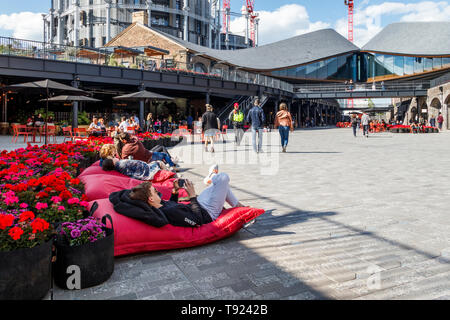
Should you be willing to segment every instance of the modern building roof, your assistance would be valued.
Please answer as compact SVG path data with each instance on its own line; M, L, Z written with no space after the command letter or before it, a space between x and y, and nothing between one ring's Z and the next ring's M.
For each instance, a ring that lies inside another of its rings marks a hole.
M159 33L193 52L200 53L216 60L226 62L232 65L247 69L260 70L269 70L280 69L304 64L334 56L352 52L359 51L359 48L349 41L344 37L331 28L321 30L301 35L288 39L255 48L251 48L238 50L218 50L196 45L173 36L160 32Z
M444 22L408 22L394 23L387 26L380 32L360 50L364 51L390 53L407 55L426 56L441 56L450 54L450 22L446 21Z

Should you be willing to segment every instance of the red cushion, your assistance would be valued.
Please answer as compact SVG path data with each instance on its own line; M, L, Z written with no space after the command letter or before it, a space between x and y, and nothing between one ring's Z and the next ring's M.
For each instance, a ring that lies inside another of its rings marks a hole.
M174 177L177 174L174 172L167 171L163 170L159 170L154 176L152 182L156 183L159 182L163 182Z
M196 228L186 228L167 225L161 228L156 228L139 221L119 214L114 211L112 203L107 199L96 200L99 206L93 215L98 218L102 218L106 214L110 214L112 218L114 226L114 234L115 256L119 256L153 251L192 247L202 245L220 240L233 234L240 230L244 224L263 214L265 211L261 209L249 208L237 208L225 210L217 220L209 224ZM91 201L89 209L94 204Z
M80 177L80 181L85 185L85 194L90 202L99 199L108 199L111 193L127 189L131 189L139 184L143 183L143 181L132 179L125 176L120 177L103 173L101 174L94 174ZM166 200L170 199L175 179L171 179L163 182L153 182L155 189L162 193L162 199ZM178 197L183 198L188 196L186 190L181 189Z

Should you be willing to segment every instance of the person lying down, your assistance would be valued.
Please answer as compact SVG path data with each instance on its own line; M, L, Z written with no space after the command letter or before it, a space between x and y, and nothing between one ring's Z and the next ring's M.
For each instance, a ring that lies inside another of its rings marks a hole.
M240 207L244 207L232 192L229 185L230 179L226 173L221 173L213 176L211 186L206 189L197 197L195 188L192 182L188 180L184 180L184 188L188 194L190 200L190 204L183 204L178 202L179 191L180 189L179 180L175 181L170 200L166 201L161 199L161 193L157 191L151 182L145 182L137 186L130 190L124 190L110 194L109 199L113 205L116 212L131 218L136 219L155 227L159 228L168 224L181 227L198 227L213 222L219 217L223 210L226 201L233 208Z

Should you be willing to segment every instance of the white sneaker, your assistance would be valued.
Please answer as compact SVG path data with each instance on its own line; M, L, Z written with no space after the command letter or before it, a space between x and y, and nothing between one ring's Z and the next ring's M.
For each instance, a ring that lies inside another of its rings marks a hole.
M209 182L216 173L214 172L216 169L218 173L219 169L219 168L218 164L213 164L209 169L208 175L204 178L204 183L207 185L209 185Z

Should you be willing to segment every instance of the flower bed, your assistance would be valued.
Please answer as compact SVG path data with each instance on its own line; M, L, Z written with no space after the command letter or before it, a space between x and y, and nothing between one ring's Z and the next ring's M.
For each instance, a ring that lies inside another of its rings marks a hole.
M111 235L100 229L105 227L104 224L97 223L90 218L86 220L89 215L87 198L84 192L84 186L77 177L80 172L98 160L98 152L104 143L114 143L111 137L91 137L85 141L69 142L38 147L29 145L27 147L8 152L4 150L0 152L0 257L5 256L4 263L0 265L0 271L6 278L0 277L0 297L16 299L38 299L43 297L48 290L47 279L51 274L47 272L50 267L51 245L59 225L61 232L71 233L68 239L70 246L86 247L100 242L103 248L108 248L109 256L113 257L114 248ZM146 133L138 136L143 142L156 141L159 145L171 140L171 135L151 134ZM96 279L82 284L87 286L112 274L113 267L110 262L102 277L94 273ZM33 261L39 262L40 269L35 267L35 271L25 270L26 266L33 268ZM28 288L33 286L36 282L36 288ZM41 279L38 284L37 279Z

